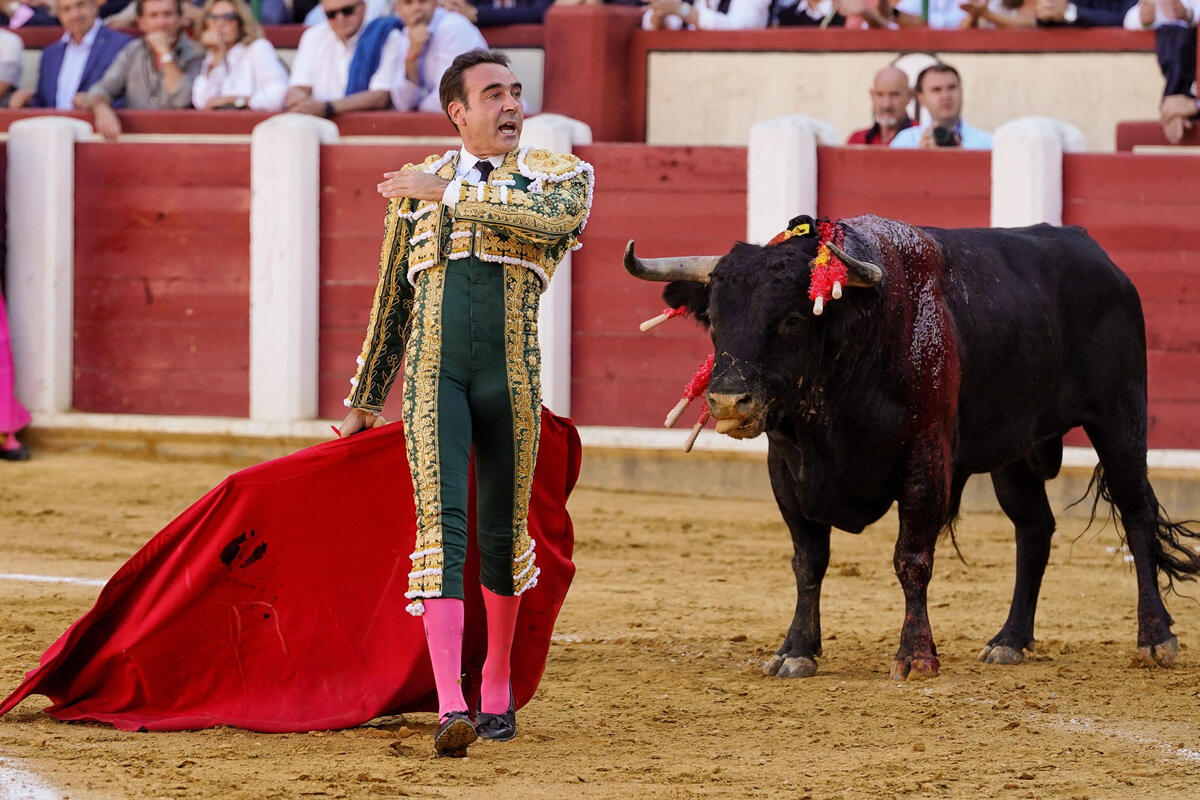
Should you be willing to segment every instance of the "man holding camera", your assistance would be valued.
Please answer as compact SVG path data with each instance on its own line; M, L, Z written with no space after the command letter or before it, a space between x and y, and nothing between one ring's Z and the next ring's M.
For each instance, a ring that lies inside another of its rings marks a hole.
M932 124L900 130L889 145L894 148L910 148L931 149L939 147L990 150L992 146L992 134L967 125L961 117L962 99L961 81L958 73L952 66L938 62L924 69L918 76L916 84L916 95L920 105L928 111Z

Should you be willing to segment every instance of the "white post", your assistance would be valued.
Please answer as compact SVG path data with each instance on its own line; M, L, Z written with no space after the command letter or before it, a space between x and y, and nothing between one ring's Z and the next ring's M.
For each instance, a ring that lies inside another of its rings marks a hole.
M289 421L315 418L318 406L319 186L320 145L338 140L338 128L333 122L302 114L284 114L264 121L255 127L252 134L250 336L250 418L265 421Z
M817 145L837 144L837 130L831 123L801 115L793 115L756 122L750 129L747 162L747 242L764 243L786 228L792 218L801 214L817 215Z
M571 304L571 257L569 252L558 265L548 290L542 297L539 316L539 344L542 355L542 377L543 403L556 414L569 416L571 409L571 337L572 327ZM525 120L521 140L521 145L547 149L562 153L570 153L574 145L591 143L591 130L586 124L560 115L542 114ZM586 232L583 241L586 247Z
M1004 124L994 132L991 166L991 226L996 227L1017 227L1045 222L1054 225L1062 225L1062 153L1085 150L1085 140L1078 128L1063 121L1045 117L1023 117Z
M74 143L92 136L92 126L81 120L57 117L39 117L14 122L9 129L7 152L7 295L18 398L33 411L66 412L72 405L73 333Z

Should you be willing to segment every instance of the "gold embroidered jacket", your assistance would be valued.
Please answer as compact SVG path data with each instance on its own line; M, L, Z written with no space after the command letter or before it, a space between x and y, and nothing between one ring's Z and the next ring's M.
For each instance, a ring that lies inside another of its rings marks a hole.
M545 291L558 263L569 250L576 249L590 210L593 180L592 166L574 156L523 147L508 154L486 184L458 183L459 196L452 210L442 203L396 197L388 205L377 287L368 328L346 406L379 412L399 371L411 313L412 283L418 273L428 269L445 269L448 260L475 257L485 262L522 265L537 275ZM458 150L428 157L421 165L406 164L402 169L423 170L454 180Z

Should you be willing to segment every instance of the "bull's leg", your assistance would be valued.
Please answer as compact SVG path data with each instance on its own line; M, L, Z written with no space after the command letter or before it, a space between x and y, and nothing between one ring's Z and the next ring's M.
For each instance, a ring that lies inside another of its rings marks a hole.
M927 587L932 576L934 552L937 537L949 522L950 481L948 463L948 444L942 440L914 447L913 458L899 504L900 527L894 554L894 567L905 597L905 615L901 631L900 644L892 665L891 676L893 680L929 677L937 675L939 664L927 610Z
M1026 648L1032 652L1034 645L1034 619L1042 580L1048 559L1055 522L1046 494L1043 480L1034 474L1026 462L1022 460L995 471L991 475L997 498L1002 509L1015 525L1017 555L1016 578L1009 615L1001 630L989 641L979 656L980 660L994 664L1014 664L1022 662Z
M808 520L798 507L794 480L783 459L773 453L768 456L772 487L780 510L792 536L794 551L792 563L797 585L797 600L794 616L783 642L774 656L764 664L764 673L769 676L784 677L810 677L817 672L816 657L822 653L819 601L822 582L829 562L831 527Z
M1102 472L1100 492L1114 503L1120 512L1127 544L1133 556L1137 581L1138 651L1144 661L1165 666L1174 662L1178 652L1178 643L1170 628L1172 620L1163 603L1158 584L1159 560L1162 556L1162 549L1158 540L1158 504L1147 477L1144 421L1139 431L1111 431L1102 425L1085 425L1085 429L1098 454ZM1111 419L1137 419L1135 415L1123 416L1115 412ZM1144 403L1140 419L1145 420ZM1131 409L1120 409L1127 414Z

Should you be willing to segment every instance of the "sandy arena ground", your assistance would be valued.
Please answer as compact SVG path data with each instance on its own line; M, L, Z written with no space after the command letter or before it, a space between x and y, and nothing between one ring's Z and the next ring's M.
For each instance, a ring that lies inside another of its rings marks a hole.
M1134 668L1134 581L1112 527L1076 539L1082 523L1062 521L1043 590L1036 657L1017 667L981 666L974 657L1006 617L1015 554L1005 518L977 514L961 521L959 539L968 567L943 546L930 592L931 615L942 661L942 675L927 682L891 683L886 676L902 619L903 598L891 568L894 514L858 537L837 533L823 599L825 650L818 676L804 681L764 678L759 667L778 645L795 605L789 540L772 503L580 491L573 497L578 575L561 617L545 677L535 700L519 715L520 736L511 743L475 746L465 761L432 758L433 714L391 717L345 732L266 736L229 729L134 735L91 724L59 724L40 712L46 699L33 696L0 722L0 797L142 798L415 797L530 799L743 797L800 798L942 797L1105 798L1200 796L1200 603L1169 598L1182 648L1178 666L1171 670ZM231 470L226 465L148 462L97 455L41 452L32 462L0 466L0 572L106 578L157 529ZM97 587L0 580L0 684L7 693L53 640L94 601Z

